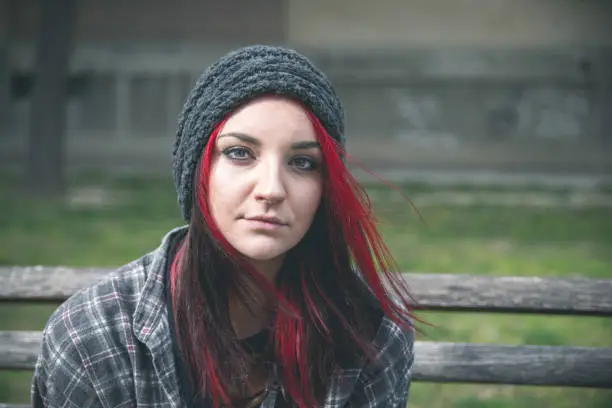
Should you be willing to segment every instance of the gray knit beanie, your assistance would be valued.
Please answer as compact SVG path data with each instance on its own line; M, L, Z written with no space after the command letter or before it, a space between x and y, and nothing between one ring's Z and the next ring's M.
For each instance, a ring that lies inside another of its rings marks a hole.
M230 113L243 104L259 96L270 94L286 96L301 101L320 121L331 137L344 146L344 112L341 102L327 77L304 56L294 50L272 46L256 45L238 49L227 54L208 68L199 78L187 98L179 118L176 138L173 151L173 175L183 218L188 222L191 214L195 171L210 135L217 125Z

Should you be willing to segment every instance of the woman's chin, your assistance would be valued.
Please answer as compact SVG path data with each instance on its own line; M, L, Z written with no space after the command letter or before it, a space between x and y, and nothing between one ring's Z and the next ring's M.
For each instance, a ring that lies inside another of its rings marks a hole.
M237 243L233 246L236 250L249 259L260 262L273 261L284 255L284 254L292 248L281 240L262 239L252 242L247 242Z
M282 257L285 253L285 251L275 250L255 250L251 251L246 251L241 253L249 259L256 262L270 262L275 261Z

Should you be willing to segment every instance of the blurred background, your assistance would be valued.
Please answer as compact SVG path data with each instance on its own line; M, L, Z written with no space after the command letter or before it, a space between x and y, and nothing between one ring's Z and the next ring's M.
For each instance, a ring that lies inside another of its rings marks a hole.
M612 2L603 0L177 0L0 0L0 265L119 266L154 248L167 230L181 223L171 178L171 152L177 118L186 95L204 68L236 46L257 43L288 45L306 54L327 73L345 102L351 168L366 185L383 220L382 229L404 271L504 275L612 277ZM426 340L612 347L612 321L601 318L426 313ZM414 383L409 407L611 407L612 392L556 388ZM41 330L53 306L30 306L0 303L0 330ZM0 372L0 401L27 402L31 373ZM417 206L428 224L424 226L402 197L373 178L356 163L401 187Z

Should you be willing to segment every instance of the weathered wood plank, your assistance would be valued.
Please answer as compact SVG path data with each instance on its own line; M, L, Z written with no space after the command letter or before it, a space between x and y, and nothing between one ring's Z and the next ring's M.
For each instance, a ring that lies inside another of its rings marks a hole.
M0 408L31 408L32 406L33 405L21 404L6 404L0 403Z
M488 383L499 384L562 386L604 388L612 388L612 348L601 348L558 346L516 346L485 344L455 343L443 343L419 341L415 343L415 361L413 377L415 381L436 382ZM9 369L33 369L40 343L41 332L0 332L0 368Z
M0 267L0 300L51 301L62 301L80 289L90 286L102 279L111 272L113 268L80 268L33 266L31 267Z
M612 279L564 278L550 277L488 276L452 274L407 273L403 275L422 307L429 309L472 311L509 312L604 316L612 316Z
M576 387L612 388L612 348L600 348L565 346L520 346L462 343L416 342L415 347L415 364L414 381L441 382L479 383Z
M0 331L0 369L33 369L40 348L42 336L42 332L36 331Z
M579 278L503 277L451 274L405 273L404 276L419 303L418 308L465 311L509 312L612 316L612 280ZM28 267L0 267L0 301L60 301L65 299L77 290L88 286L105 277L112 269L104 268Z

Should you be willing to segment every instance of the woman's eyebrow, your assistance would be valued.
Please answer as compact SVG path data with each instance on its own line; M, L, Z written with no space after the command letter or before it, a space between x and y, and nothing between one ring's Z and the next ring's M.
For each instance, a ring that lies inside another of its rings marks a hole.
M292 149L297 149L295 150L304 149L320 148L320 146L319 142L315 141L300 141L292 144Z
M258 146L262 144L260 140L254 137L244 133L238 132L229 132L218 136L218 140L225 137L233 137L238 139L246 143ZM315 141L310 141L300 141L292 143L291 148L295 150L299 150L316 148L320 148L319 142Z
M219 135L217 139L220 139L226 137L233 137L238 139L246 143L252 144L255 145L261 145L261 141L256 138L247 134L238 132L229 132L221 135Z

